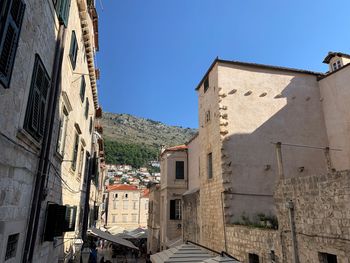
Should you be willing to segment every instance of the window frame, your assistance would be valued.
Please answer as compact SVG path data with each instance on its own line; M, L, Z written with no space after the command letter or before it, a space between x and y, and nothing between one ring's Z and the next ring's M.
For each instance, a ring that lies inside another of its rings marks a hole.
M6 63L6 67L4 64L4 71L0 71L0 84L6 89L10 87L10 84L18 47L19 39L21 32L26 5L23 0L19 0L20 2L16 11L17 17L13 17L12 9L14 0L10 0L6 1L0 1L0 10L4 10L2 14L0 11L0 63L3 58ZM3 49L5 41L10 41L10 47L7 56L2 57L3 53ZM13 37L10 39L8 38L9 28L12 28L13 32Z
M69 113L65 106L63 106L62 115L61 119L59 123L59 132L57 140L56 148L56 152L61 156L64 157L65 152L64 150L66 142L67 130L69 117Z
M82 103L84 102L85 96L86 87L86 83L84 75L83 74L81 78L80 91L80 98Z
M50 91L50 87L51 81L46 69L39 55L35 53L35 59L33 69L30 89L27 104L24 122L23 128L37 141L40 142L44 134L46 113L47 113L47 102ZM32 118L36 118L37 125L32 123L36 121ZM38 105L34 106L36 99ZM43 75L40 76L38 74L39 72ZM40 87L37 86L39 81ZM38 80L38 75L41 78ZM44 84L47 84L46 88Z
M75 138L73 148L72 159L71 168L75 173L76 169L77 160L78 156L79 144L80 137L78 133L76 131L75 134Z
M170 208L169 219L172 220L181 220L182 218L182 200L180 199L173 199L171 200L170 201Z
M73 70L75 70L76 66L77 57L78 51L79 50L78 43L76 35L75 30L72 30L71 39L69 55L71 63Z
M207 177L208 179L212 179L213 177L213 163L212 152L211 152L207 154Z
M5 253L5 261L10 260L8 259L14 258L16 257L18 245L19 239L19 233L17 233L9 235L7 239L7 243ZM9 240L12 239L14 240Z
M185 178L185 162L183 161L175 161L175 179L178 180L184 180ZM181 166L182 164L182 168Z

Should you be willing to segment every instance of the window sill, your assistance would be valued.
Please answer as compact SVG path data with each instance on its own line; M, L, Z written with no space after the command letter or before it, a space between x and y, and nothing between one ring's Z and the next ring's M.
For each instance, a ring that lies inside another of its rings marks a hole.
M41 144L37 141L27 132L23 129L19 129L17 132L16 137L28 146L37 153L39 154L41 148Z

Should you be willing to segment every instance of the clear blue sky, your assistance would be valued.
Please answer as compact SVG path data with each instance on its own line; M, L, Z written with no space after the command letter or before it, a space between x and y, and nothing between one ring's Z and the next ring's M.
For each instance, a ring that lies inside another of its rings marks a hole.
M321 63L328 51L339 51L350 54L350 1L308 0L285 1L281 0L117 0L97 0L99 15L99 32L100 50L97 56L97 64L101 71L101 79L99 83L99 100L105 112L127 113L164 122L168 124L198 128L198 116L197 96L194 89L216 56L224 59L245 61L320 71L327 71L327 66Z

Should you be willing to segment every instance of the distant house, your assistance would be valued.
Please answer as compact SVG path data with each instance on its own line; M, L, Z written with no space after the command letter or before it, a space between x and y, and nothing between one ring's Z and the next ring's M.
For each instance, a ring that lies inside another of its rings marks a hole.
M145 204L148 203L148 196L141 190L135 185L120 184L108 186L107 190L108 194L108 205L107 228L115 226L119 226L125 229L135 229L139 227L146 227L146 223L148 215L148 207L146 212L144 208Z

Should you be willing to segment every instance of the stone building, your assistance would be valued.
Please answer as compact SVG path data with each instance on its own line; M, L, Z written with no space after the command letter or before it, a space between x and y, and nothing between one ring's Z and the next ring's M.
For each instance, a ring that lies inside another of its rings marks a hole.
M182 194L188 189L188 177L187 154L187 145L181 145L168 148L162 151L160 158L160 170L161 174L160 191L160 250L166 249L177 240L182 238Z
M346 213L349 205L344 202L349 194L343 187L349 187L349 182L345 179L349 165L349 150L347 136L348 111L345 105L349 99L347 85L349 56L345 54L330 52L323 62L330 64L330 71L325 74L302 70L216 59L197 87L199 102L200 196L198 210L200 210L200 243L213 249L227 251L244 262L349 262L349 241L346 226L350 218Z
M147 227L148 209L148 197L144 193L145 190L140 190L137 186L131 185L121 184L116 185L110 185L107 189L108 193L107 222L107 227L110 228L117 226L122 228L126 230L133 230L139 227Z
M149 189L145 189L141 191L140 196L140 206L139 210L140 210L139 226L142 228L147 228L148 217L149 205Z
M99 71L94 68L94 55L98 48L98 20L93 1L71 0L47 1L8 0L0 2L1 17L0 21L0 107L3 113L0 118L0 143L2 150L0 158L0 261L11 262L66 262L73 257L77 257L79 245L81 246L88 224L93 224L94 204L98 206L100 197L98 173L103 166L103 148L98 133L94 131L95 119L102 114L98 104L96 83Z
M148 230L147 247L147 251L148 253L152 253L159 252L160 250L160 185L158 184L154 184L149 187L149 209L147 226Z

